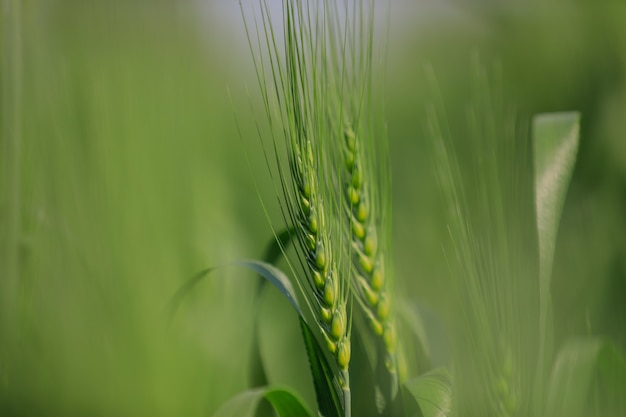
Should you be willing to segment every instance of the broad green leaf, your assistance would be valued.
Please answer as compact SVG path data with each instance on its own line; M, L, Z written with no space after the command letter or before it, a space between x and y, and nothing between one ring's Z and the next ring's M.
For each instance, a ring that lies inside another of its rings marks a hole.
M286 389L279 388L263 387L242 392L231 399L220 408L214 415L214 417L255 417L263 400L267 401L275 412L278 417L313 417L314 415L297 395Z
M448 417L452 415L452 387L450 375L445 368L439 368L407 382L404 385L406 412L406 417Z
M545 413L546 416L566 416L570 417L596 415L622 416L626 415L626 399L624 395L626 388L626 363L620 352L612 343L596 338L589 338L571 341L564 346L557 355L552 371Z
M253 271L260 275L275 286L294 308L299 316L315 387L319 409L324 417L341 417L345 415L346 406L342 400L345 395L338 379L339 369L330 365L319 342L307 323L294 289L288 277L279 269L265 262L256 260L241 260L225 266L233 266L242 267ZM172 302L172 311L175 311L183 297L202 279L219 267L204 270L199 273L181 288L174 296Z
M535 384L535 398L538 404L542 403L544 392L542 382L547 373L547 365L552 355L552 312L550 300L550 290L553 259L560 219L567 191L574 167L579 140L579 128L580 114L575 112L536 115L533 122L534 173L535 177L535 200L539 253L539 296L540 354L538 364L537 380Z

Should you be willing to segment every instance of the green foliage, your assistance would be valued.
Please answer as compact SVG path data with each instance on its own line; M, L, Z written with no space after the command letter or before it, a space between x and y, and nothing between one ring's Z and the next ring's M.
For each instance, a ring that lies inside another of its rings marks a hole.
M447 370L439 368L408 381L404 386L404 390L408 393L407 400L409 403L406 408L407 412L407 417L449 417L453 415L452 407L453 403L453 389L450 376Z
M249 390L241 393L232 398L217 411L214 417L253 417L258 415L257 412L261 405L261 401L265 400L269 403L278 417L312 417L313 415L296 395L288 390L275 388L257 388L259 389Z
M554 251L556 245L558 228L565 198L572 174L578 148L580 116L577 112L550 114L536 116L533 121L534 168L535 180L535 199L537 223L539 256L539 300L540 304L539 317L540 329L538 375L539 381L536 385L535 400L541 404L544 394L542 379L546 377L547 367L552 355L553 334L552 309L550 289Z
M626 412L626 400L623 394L623 389L626 383L626 363L622 354L616 346L608 341L597 338L580 338L566 343L557 354L552 369L544 415L591 416L621 416Z
M317 55L297 54L297 41L289 46L291 64L272 68L270 54L285 57L281 2L261 0L268 14L247 20L258 72L253 71L237 2L191 2L4 0L0 9L0 98L0 416L209 416L234 393L259 388L233 402L257 415L291 414L343 416L345 397L335 378L341 372L313 315L296 279L306 277L296 230L279 231L302 220L300 208L289 214L285 200L272 204L284 190L299 198L284 140L304 126L315 146L314 163L326 223L338 221L328 239L343 249L332 258L356 272L367 241L350 242L348 215L360 215L358 204L346 209L345 186L369 182L379 204L362 228L380 221L375 259L383 255L392 315L397 323L398 401L393 402L386 348L374 335L355 286L345 291L354 296L346 313L351 319L350 395L353 415L427 415L441 410L425 400L455 405L451 415L582 415L623 416L626 266L626 198L625 83L626 17L624 6L594 2L506 4L464 1L423 9L420 2L359 2L376 11L362 20L331 0L336 25L300 25L307 13L294 12L291 28L304 46L318 45ZM309 329L277 286L241 278L248 268L219 268L204 283L187 290L177 315L168 321L167 302L195 270L261 254L269 233L265 212L278 239L261 258L272 266L260 268L272 277L275 266L285 271ZM349 179L343 148L347 126L356 133L368 169ZM431 104L430 77L422 77L424 65L434 68L443 92L424 118L420 110ZM430 125L443 136L448 162L443 163L423 129ZM477 51L485 62L498 62L495 72L469 67L467 50ZM535 184L544 171L554 173L551 190L538 201ZM438 194L456 184L458 207L441 201ZM272 86L276 82L299 99L279 103ZM528 124L528 115L579 108L582 124L575 114L547 114ZM376 43L386 29L389 39L380 55ZM244 87L258 83L268 89L265 95ZM293 1L313 9L324 0ZM574 132L580 129L578 152L572 152ZM318 24L324 15L316 9L309 22ZM244 12L260 1L243 0ZM257 192L263 199L263 208L254 203Z

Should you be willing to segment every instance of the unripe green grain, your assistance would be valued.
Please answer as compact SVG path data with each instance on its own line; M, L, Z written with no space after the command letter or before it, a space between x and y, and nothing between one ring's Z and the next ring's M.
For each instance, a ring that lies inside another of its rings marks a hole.
M369 257L364 254L359 254L359 262L361 267L367 274L371 274L371 271L372 273L374 267L373 260Z
M333 317L331 310L329 308L321 307L320 312L321 310L321 315L323 322L327 324L331 323L331 321Z
M376 291L380 291L383 289L385 282L384 272L381 267L376 267L372 274L371 283L372 289Z
M346 331L347 325L345 314L340 307L334 311L331 326L330 334L334 339L338 341L342 338Z
M395 326L394 326L389 323L384 327L383 334L383 339L386 347L389 352L395 352L397 335L396 334Z
M318 233L319 229L319 225L318 220L314 213L312 211L309 217L308 228L311 233L316 234Z
M363 223L368 219L369 215L369 209L367 205L364 201L361 201L358 206L357 210L356 211L356 217L359 222Z
M359 203L360 199L360 195L358 191L358 190L351 186L348 189L348 196L350 201L353 206L355 206Z
M324 247L321 243L317 248L316 254L315 257L315 265L318 269L319 270L325 270L327 264L326 261L326 254L324 248Z
M371 256L375 254L376 253L378 244L377 239L374 233L374 231L370 231L365 239L363 249L364 247L364 252L366 256Z
M332 277L328 277L325 283L323 298L324 301L327 306L332 306L335 304L336 298L336 291Z
M379 299L377 305L377 318L382 321L384 321L389 317L390 309L390 305L389 300L386 294L382 294Z
M320 272L316 270L315 269L312 273L313 278L315 286L318 290L323 290L325 281Z
M353 220L352 223L352 233L359 239L363 239L365 236L365 229L362 223Z
M396 373L395 347L396 343L395 325L391 315L392 305L388 288L388 283L385 278L384 257L380 250L378 238L380 219L374 216L377 202L376 184L366 158L358 134L350 126L344 130L344 163L347 169L345 180L346 210L349 214L352 245L354 249L353 256L353 261L355 273L353 280L372 329L375 334L382 339L387 351L385 361L390 372ZM374 204L372 209L370 202Z
M337 361L339 366L342 370L347 370L350 361L351 355L351 347L350 343L340 343L338 347L337 357Z
M301 238L295 241L301 242L302 249L308 261L307 277L311 280L309 300L319 328L327 344L328 349L342 369L347 369L350 349L349 319L346 313L347 293L341 286L337 274L338 266L334 256L333 247L334 242L331 238L331 229L326 221L325 212L329 208L323 204L324 196L319 193L319 180L312 150L312 143L308 141L305 149L299 148L293 149L295 163L289 164L298 195L288 201L296 205L295 209L290 210L295 215L296 232ZM297 157L303 154L308 156L304 159ZM295 141L294 146L299 146L299 142ZM337 349L340 344L341 350Z

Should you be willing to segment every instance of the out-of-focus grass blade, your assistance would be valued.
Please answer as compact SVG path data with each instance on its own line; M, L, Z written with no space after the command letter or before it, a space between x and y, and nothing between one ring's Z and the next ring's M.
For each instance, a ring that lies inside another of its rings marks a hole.
M404 391L407 417L449 417L452 413L452 387L450 375L445 368L438 368L428 373L404 383Z
M256 416L262 401L266 400L270 405L278 417L313 417L314 415L306 406L304 402L295 394L285 389L265 387L246 391L239 394L232 398L219 409L214 415L214 417L252 417Z
M535 198L539 247L540 269L540 293L542 308L548 303L551 271L559 223L567 190L572 176L579 140L579 128L580 114L575 112L536 115L533 121L534 168L535 178Z
M257 273L270 282L280 291L296 310L301 317L303 314L297 299L295 291L288 277L279 269L267 263L256 260L241 260L225 266L237 266L249 269ZM180 288L172 298L171 307L172 313L175 312L183 298L204 278L209 274L220 267L215 267L203 270L197 274Z
M299 304L297 296L289 278L279 269L265 262L256 260L241 260L225 266L233 266L242 267L253 271L260 275L275 286L291 304L299 315L301 325L314 382L320 414L326 417L340 417L344 415L344 404L340 401L343 397L343 390L337 379L338 369L333 369L324 354L323 350L313 332L308 325L303 312ZM172 313L176 310L182 299L200 280L217 268L210 268L199 273L180 289L172 299Z
M626 387L626 363L620 352L612 343L596 338L588 338L570 341L561 349L556 358L551 376L545 414L547 416L566 416L570 417L595 415L616 416L626 416L626 399L623 392Z
M399 304L398 314L399 322L401 326L402 344L401 348L406 354L406 365L407 369L403 371L409 378L428 371L434 367L444 366L449 362L450 345L449 336L446 331L443 321L433 312L413 300L405 300Z
M261 355L258 334L258 323L259 315L255 313L255 324L253 327L253 331L249 370L250 374L250 384L254 387L259 387L268 385L268 379ZM293 229L286 229L281 232L276 234L266 246L262 260L268 264L276 266L280 257L284 252L286 246L291 240ZM261 296L261 291L267 281L265 280L260 280L257 290L257 298ZM258 302L256 307L256 313L258 313Z
M550 292L552 265L559 223L567 191L574 167L579 140L579 129L580 115L577 111L563 113L541 114L534 117L533 122L534 169L535 179L535 198L539 251L539 283L540 309L539 313L540 333L540 355L538 367L538 377L545 375L547 370L546 365L549 361L552 350L550 339L552 335ZM540 384L536 384L537 390L537 395L544 395Z

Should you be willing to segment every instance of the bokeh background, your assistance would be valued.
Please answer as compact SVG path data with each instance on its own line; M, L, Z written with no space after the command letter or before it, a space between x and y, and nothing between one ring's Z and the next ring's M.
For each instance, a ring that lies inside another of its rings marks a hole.
M258 88L237 0L120 1L4 0L2 11L2 92L0 169L0 416L208 416L232 395L246 387L257 283L252 275L225 268L196 288L173 317L168 307L175 292L200 269L244 258L259 257L272 233L256 192L272 197L255 130L255 118L261 118ZM576 335L602 335L615 341L624 351L626 342L626 6L617 2L577 1L396 1L379 3L379 34L388 38L385 104L393 171L394 265L398 287L446 323L454 320L455 308L447 289L451 283L443 249L446 232L443 203L436 178L430 139L425 133L425 106L433 97L432 81L424 68L433 68L441 95L452 116L467 103L473 60L478 56L485 65L501 68L503 97L517 108L522 121L539 112L581 110L581 147L559 234L552 291L557 344ZM260 344L271 382L293 385L310 402L314 402L296 321L271 287L261 294Z

